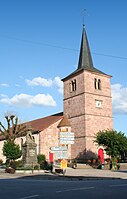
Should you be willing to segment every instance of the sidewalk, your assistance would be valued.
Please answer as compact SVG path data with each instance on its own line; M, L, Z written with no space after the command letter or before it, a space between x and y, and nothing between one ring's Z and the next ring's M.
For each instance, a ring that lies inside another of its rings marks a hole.
M42 180L40 179L53 180L80 180L105 179L127 179L127 170L113 171L108 170L90 169L77 169L67 168L66 171L65 175L61 174L49 173L44 173L44 171L37 172L31 173L33 172L27 173L18 173L12 174L4 173L0 173L0 179L11 179L15 178L26 179L35 179Z
M74 176L79 177L94 178L110 178L108 179L112 178L123 179L127 179L127 170L122 170L116 171L108 170L92 169L72 169L68 168L66 174L66 176Z

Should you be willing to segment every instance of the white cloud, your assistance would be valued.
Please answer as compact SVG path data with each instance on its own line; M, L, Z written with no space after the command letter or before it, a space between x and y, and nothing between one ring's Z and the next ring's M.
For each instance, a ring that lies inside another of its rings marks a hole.
M60 78L61 77L56 76L58 77L56 77L53 79L47 79L40 77L36 77L31 80L25 80L28 86L37 86L50 87L54 86L57 87L59 93L63 94L63 83Z
M16 95L11 98L10 98L6 96L3 97L0 101L2 103L18 107L28 108L34 106L56 106L56 102L54 100L51 95L47 94L48 95L42 94L38 94L34 96L33 95L23 94L18 94L20 95Z
M51 79L47 79L40 77L35 77L37 78L33 78L32 80L26 80L26 83L30 86L38 86L51 87L52 85L52 80Z
M113 108L113 112L119 114L127 114L127 88L122 87L122 85L120 84L113 84L115 85L111 85L112 95Z
M3 83L2 84L1 82L0 87L9 87L9 84Z
M59 93L63 94L63 83L60 78L61 77L55 77L53 83L54 81L54 83L58 88Z

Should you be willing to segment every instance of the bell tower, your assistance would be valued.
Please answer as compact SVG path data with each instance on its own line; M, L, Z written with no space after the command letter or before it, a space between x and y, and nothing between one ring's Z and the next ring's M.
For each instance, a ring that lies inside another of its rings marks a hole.
M98 154L98 149L94 142L94 137L99 130L111 129L113 128L112 109L112 102L111 95L110 80L111 76L106 74L94 67L91 55L86 33L85 26L83 25L81 44L79 58L78 66L76 70L62 80L64 84L64 101L63 99L64 107L64 113L70 121L72 132L76 133L75 134L75 143L71 147L71 157L74 158L83 159L92 154Z

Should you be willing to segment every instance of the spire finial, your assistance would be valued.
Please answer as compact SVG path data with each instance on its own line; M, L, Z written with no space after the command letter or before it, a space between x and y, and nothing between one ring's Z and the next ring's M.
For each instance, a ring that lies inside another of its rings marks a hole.
M82 36L80 49L79 60L78 65L78 69L81 68L85 68L83 69L90 68L90 69L93 68L93 64L91 55L88 41L85 29L84 27L85 27L84 21L84 17L86 14L86 9L84 9L82 13L83 17L83 27Z
M85 26L85 17L87 14L87 10L85 9L83 9L82 14L82 22L84 28Z

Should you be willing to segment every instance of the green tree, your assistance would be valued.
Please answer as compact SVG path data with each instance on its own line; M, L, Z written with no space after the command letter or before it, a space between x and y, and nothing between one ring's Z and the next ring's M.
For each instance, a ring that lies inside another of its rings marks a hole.
M95 141L93 142L96 142L99 146L103 146L105 151L107 155L111 156L112 161L115 166L116 162L116 161L119 157L120 159L121 154L126 150L127 150L127 138L124 133L115 131L116 130L106 130L102 131L99 131L95 137Z
M25 125L26 124L18 124L18 117L17 117L13 115L9 116L5 116L5 117L7 124L7 129L0 121L0 136L3 136L5 140L10 140L8 141L14 142L16 138L21 136L25 134L27 129Z
M8 162L8 166L10 166L10 163L14 162L14 160L16 160L21 157L22 153L21 149L20 151L20 146L19 145L14 143L15 142L11 142L10 140L8 140L4 142L3 151L3 155L7 157L6 158Z

